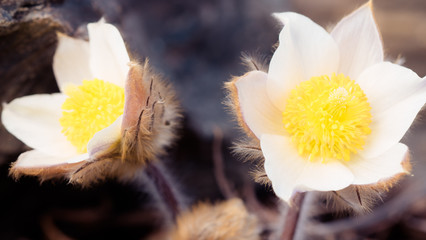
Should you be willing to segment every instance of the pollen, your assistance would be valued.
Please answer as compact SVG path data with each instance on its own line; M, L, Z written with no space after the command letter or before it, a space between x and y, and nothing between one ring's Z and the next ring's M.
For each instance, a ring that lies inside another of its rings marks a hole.
M68 96L62 106L62 116L59 120L62 127L62 132L77 150L80 153L86 153L89 140L93 137L95 133L111 125L119 116L123 114L124 104L124 89L114 84L100 80L95 78L94 80L84 80L82 85L78 86L70 86L65 89L65 94Z
M348 77L342 74L332 74L331 76L325 75L312 78L299 84L296 88L292 90L287 100L283 115L283 119L284 127L291 136L291 141L295 144L300 155L312 161L318 161L325 162L331 159L349 161L352 154L363 149L366 137L371 133L370 125L372 116L370 112L371 108L367 98L360 86Z

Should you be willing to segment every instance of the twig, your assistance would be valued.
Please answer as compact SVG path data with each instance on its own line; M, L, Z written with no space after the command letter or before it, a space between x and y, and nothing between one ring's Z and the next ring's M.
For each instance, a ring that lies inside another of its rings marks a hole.
M214 172L217 183L220 190L225 197L225 198L229 199L235 197L236 197L237 194L233 191L226 177L224 169L225 169L224 166L222 154L222 144L223 134L220 128L216 127L215 127L213 131L214 136L213 145L213 158Z
M353 232L362 233L364 236L375 232L382 231L387 228L400 221L404 215L415 202L426 197L426 192L424 186L424 182L417 179L417 181L411 181L398 196L388 201L386 204L375 209L374 214L369 214L355 218L351 218L337 221L325 224L317 224L310 227L310 230L318 236L327 236L345 233L348 232Z
M63 233L54 223L52 215L46 215L44 216L43 216L40 222L41 226L42 229L46 239L51 240L72 240L74 239L70 237Z
M157 166L153 163L149 163L146 168L146 173L149 178L150 178L159 194L163 199L167 207L168 207L172 214L172 217L174 220L181 210L180 207L178 199L175 194L174 190L168 180L162 172L162 170Z
M305 193L296 193L294 197L292 198L292 202L288 208L285 217L284 222L284 226L282 234L280 239L283 240L289 240L293 239L296 230L300 212L304 201L305 195Z
M249 209L257 215L262 221L262 222L267 223L264 225L270 225L271 223L275 223L277 222L279 218L279 214L277 210L278 209L270 209L261 204L258 200L256 194L252 185L249 181L246 181L243 187L243 198L245 201L248 208Z

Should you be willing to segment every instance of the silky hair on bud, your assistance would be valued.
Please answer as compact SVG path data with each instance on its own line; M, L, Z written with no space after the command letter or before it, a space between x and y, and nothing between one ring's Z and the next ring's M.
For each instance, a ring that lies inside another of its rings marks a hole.
M154 73L150 68L147 59L144 64L140 65L134 62L130 64L130 68L127 82L125 90L126 96L122 127L122 136L121 145L122 161L127 162L135 161L144 164L149 161L153 160L156 156L164 153L164 147L168 146L175 137L175 131L181 117L179 106L176 99L175 94L170 85L165 83L162 79L160 75Z
M171 239L176 240L259 240L260 229L258 226L258 221L256 217L248 212L243 203L240 199L235 198L214 205L207 203L200 203L196 205L189 211L183 213L177 218L176 225L171 233Z
M246 53L242 53L241 59L243 63L246 67L248 72L249 71L257 71L255 70L267 72L268 66L266 63L266 61L265 57L261 56L261 57L254 56L250 54Z
M233 152L241 161L251 162L254 167L251 171L251 175L256 182L266 185L272 185L263 167L264 161L264 157L261 149L259 140L248 127L243 118L239 104L238 97L238 92L234 83L241 77L235 77L230 81L225 83L224 87L228 94L224 102L224 105L234 118L242 132L246 133L248 137L234 143ZM263 57L256 57L246 53L243 53L241 58L248 71L267 71L267 66Z

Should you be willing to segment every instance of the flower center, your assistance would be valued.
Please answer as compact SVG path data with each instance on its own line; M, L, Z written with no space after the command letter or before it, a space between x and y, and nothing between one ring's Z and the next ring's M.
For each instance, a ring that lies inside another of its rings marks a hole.
M371 132L369 126L372 117L370 113L371 108L364 93L358 84L353 80L341 74L338 75L334 74L330 77L326 75L317 77L313 77L309 80L301 83L294 89L290 93L283 115L283 121L285 129L290 133L292 142L296 144L298 151L301 156L306 156L312 161L318 158L324 163L327 159L350 160L350 154L362 149L365 143L365 139Z
M59 120L62 127L62 132L72 144L76 147L78 152L83 153L87 152L87 144L94 134L112 124L119 116L123 114L124 104L124 89L114 84L100 80L96 79L90 81L84 80L82 85L78 86L70 86L65 89L65 93L68 97L65 101L62 106L63 111L62 116Z

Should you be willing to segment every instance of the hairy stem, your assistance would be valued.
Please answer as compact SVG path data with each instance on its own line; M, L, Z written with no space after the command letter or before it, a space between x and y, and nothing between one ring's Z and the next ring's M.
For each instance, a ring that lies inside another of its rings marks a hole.
M221 192L224 196L225 198L230 199L237 196L237 195L233 190L225 174L225 169L224 162L222 154L222 146L223 134L220 128L214 128L213 135L214 133L213 148L213 155L214 173L218 186Z
M168 178L163 173L164 169L160 167L153 163L147 165L145 170L147 175L151 180L159 195L163 200L166 206L170 211L172 215L173 221L179 213L181 209L179 202L174 189Z
M296 230L300 212L301 211L305 196L305 193L296 193L292 200L292 202L288 208L285 214L284 222L284 226L280 240L289 240L293 239Z

